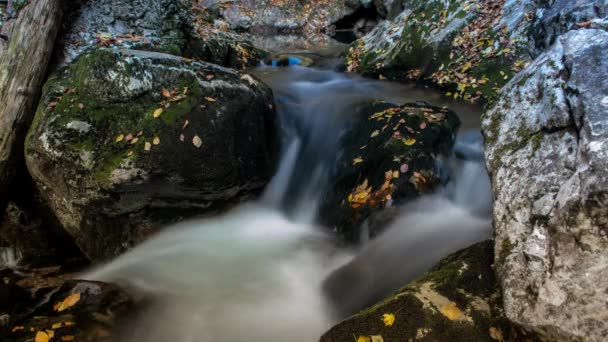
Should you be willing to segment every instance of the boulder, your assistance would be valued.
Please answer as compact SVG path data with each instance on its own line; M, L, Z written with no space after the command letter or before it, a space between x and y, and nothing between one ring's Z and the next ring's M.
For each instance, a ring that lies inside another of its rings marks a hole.
M493 252L493 242L487 241L475 245L446 257L427 273L404 287L389 298L347 319L333 327L320 338L320 342L367 341L383 341L387 342L404 341L536 341L532 335L526 335L523 330L511 324L504 316L501 305L501 294L492 268Z
M275 154L275 120L272 93L268 87L248 74L242 74L211 64L194 62L170 55L130 50L119 51L100 49L81 56L68 67L52 75L47 84L26 142L26 157L28 168L41 193L61 223L87 257L93 260L113 256L143 239L162 225L189 216L221 211L260 191L273 173Z
M376 77L381 76L398 80L422 80L447 90L447 95L472 101L483 100L491 102L495 100L499 89L536 57L552 44L559 35L577 27L585 27L606 16L608 9L606 0L550 1L516 0L493 1L427 0L400 2L404 8L399 14L380 24L370 33L353 44L347 57L348 70ZM397 9L399 4L390 4Z
M437 168L436 157L441 154L447 154L451 149L460 122L456 114L448 109L434 107L424 103L413 103L397 106L386 103L374 103L361 107L354 122L341 139L340 146L344 146L336 165L328 187L331 191L325 195L320 215L328 226L335 227L348 238L354 240L358 239L358 228L362 222L374 212L400 204L417 197L421 194L432 192L440 180Z
M483 121L487 164L495 196L494 215L496 234L496 268L503 290L507 318L546 334L547 339L601 341L608 335L608 312L606 308L606 294L608 290L608 225L604 204L608 197L608 129L606 117L608 110L608 60L604 57L608 47L608 33L602 30L573 30L559 37L554 46L502 88L500 100L485 115Z

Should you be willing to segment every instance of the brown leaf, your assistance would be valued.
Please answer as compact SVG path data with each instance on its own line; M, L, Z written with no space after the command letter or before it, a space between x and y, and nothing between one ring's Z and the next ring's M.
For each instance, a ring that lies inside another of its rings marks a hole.
M192 142L195 147L199 148L201 147L203 143L201 138L197 135L196 134L193 138Z

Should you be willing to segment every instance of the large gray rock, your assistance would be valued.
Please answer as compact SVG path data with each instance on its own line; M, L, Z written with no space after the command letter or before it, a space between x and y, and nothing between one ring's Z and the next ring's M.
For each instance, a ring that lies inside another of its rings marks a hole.
M503 288L505 309L508 318L544 333L550 338L573 340L604 341L608 333L608 313L606 309L608 288L608 218L605 204L608 199L608 60L605 55L608 50L608 32L591 29L572 31L558 38L556 44L511 81L501 91L501 99L485 115L483 126L486 142L486 157L495 195L494 212L496 235L496 269Z
M186 61L179 57L157 53L128 50L117 51L101 49L81 56L68 67L54 74L45 86L44 93L26 142L26 158L29 170L44 197L65 229L70 233L87 257L96 259L113 256L146 237L160 226L184 217L222 210L261 190L273 172L274 150L274 114L272 93L269 88L249 75L242 74L211 64Z

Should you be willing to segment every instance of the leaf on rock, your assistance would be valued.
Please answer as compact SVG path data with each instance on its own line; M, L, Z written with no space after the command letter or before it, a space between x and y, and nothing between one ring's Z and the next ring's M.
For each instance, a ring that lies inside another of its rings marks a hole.
M79 301L81 296L80 293L76 293L71 295L66 298L61 302L56 303L53 308L56 312L61 312L73 306Z
M197 135L196 134L193 138L192 142L195 147L199 148L201 147L203 143L201 138Z
M257 84L257 83L250 75L246 74L245 73L242 77L241 75L241 80L245 80L246 81L252 86L258 85Z
M35 336L35 342L48 342L50 338L48 334L47 333L42 331L38 331Z
M382 320L386 327L390 327L394 324L395 320L395 315L391 313L386 313L388 314L383 314L382 319Z
M406 146L411 146L415 144L416 143L416 139L411 138L409 139L404 139L403 142Z
M440 312L449 319L451 320L455 320L459 319L462 315L462 314L461 310L457 307L455 303L451 303L446 305L445 305L440 308Z
M159 108L155 110L153 114L153 117L156 118L160 117L163 111L163 109L161 108Z

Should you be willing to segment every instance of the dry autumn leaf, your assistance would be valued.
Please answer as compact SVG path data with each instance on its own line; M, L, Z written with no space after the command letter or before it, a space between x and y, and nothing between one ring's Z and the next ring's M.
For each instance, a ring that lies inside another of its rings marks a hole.
M48 334L47 333L42 331L38 331L35 336L35 342L48 342L50 338Z
M407 146L411 146L415 144L416 143L416 139L411 138L409 139L403 139L403 143Z
M377 130L373 132L370 137L373 138L379 135L380 134L379 130Z
M51 328L53 329L57 329L62 327L63 324L60 322L58 323L54 323Z
M159 145L160 143L160 138L157 136L156 135L153 139L153 144L155 145Z
M163 111L163 109L161 108L159 108L155 110L153 114L153 117L156 118L160 117Z
M206 100L209 102L215 102L218 101L214 98L210 97L205 97L205 101Z
M60 340L65 341L74 341L74 336L70 335L66 335L60 338L62 339Z
M80 299L80 293L76 293L71 295L66 298L61 302L56 303L53 308L56 312L61 312L75 305Z
M500 342L502 342L504 339L502 332L498 329L494 327L490 327L489 329L489 333L491 338Z
M440 308L440 312L449 319L451 320L455 320L459 319L462 315L462 314L461 310L457 307L455 303L451 303L446 305L445 305Z
M369 337L365 336L359 336L356 341L357 342L371 342L371 339Z
M123 141L125 137L123 134L121 134L117 136L115 140L116 143Z
M24 330L24 327L22 326L16 326L10 331L14 332L22 330Z
M162 90L162 96L166 98L171 98L172 94L171 93L168 89L164 88Z
M379 335L373 335L375 336L371 336L371 342L384 342L383 337Z
M71 321L67 321L63 323L65 324L64 325L68 327L70 326L74 326L75 324L76 323Z
M382 319L382 320L386 327L390 327L394 324L395 320L395 315L391 313L387 314L383 314Z
M203 143L201 138L197 135L196 134L193 138L192 142L195 147L199 148L201 147Z
M145 142L144 149L145 151L149 151L151 150L151 146L152 146L149 142Z
M353 159L353 163L352 164L353 166L363 162L363 159L360 157L356 157L358 158Z

